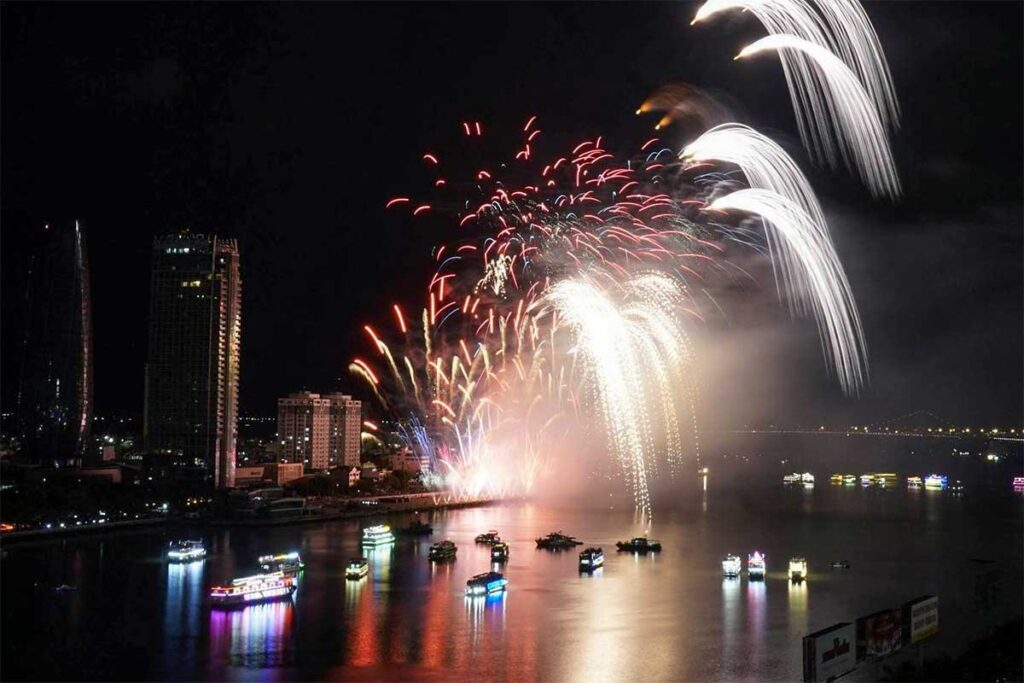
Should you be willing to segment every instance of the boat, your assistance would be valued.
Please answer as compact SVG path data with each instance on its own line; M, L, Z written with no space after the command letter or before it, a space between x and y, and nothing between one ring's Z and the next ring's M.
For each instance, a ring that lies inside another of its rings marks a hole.
M802 479L801 475L798 473L794 473L783 476L783 483L786 485L793 485L801 483Z
M603 549L591 547L586 549L579 554L579 571L584 572L591 572L603 566L604 562L604 558Z
M431 545L429 552L429 560L433 562L444 562L456 559L457 547L451 540L447 540Z
M367 576L368 572L368 563L366 558L359 557L361 558L354 558L349 560L347 564L345 573L346 579L357 580Z
M639 553L656 552L660 552L662 548L660 542L655 540L651 540L645 537L636 537L628 541L622 541L615 543L619 551L626 551Z
M491 530L487 532L480 534L475 538L475 543L482 544L492 545L501 541L499 534L497 530Z
M830 484L835 485L842 485L844 478L842 474L832 474L830 477Z
M552 532L545 537L536 539L537 548L544 549L558 550L571 548L584 543L577 540L573 537L565 535L560 532Z
M280 571L287 575L296 575L305 567L298 552L291 552L284 554L262 556L258 558L258 563L263 572L273 572Z
M740 576L742 569L742 562L741 557L729 554L724 557L722 561L722 567L723 575L727 578L734 578Z
M945 475L931 474L926 477L924 481L924 485L926 489L945 489L948 484L948 477Z
M805 558L801 557L793 557L789 563L789 575L791 580L795 582L803 582L807 577L807 562Z
M814 475L808 472L806 472L801 475L801 482L804 488L813 488L815 481Z
M874 479L875 485L882 487L894 486L897 481L897 475L894 473L876 473Z
M206 550L201 540L178 540L169 543L169 548L167 552L167 559L173 562L189 562L201 559L206 556Z
M867 473L860 476L860 482L861 486L871 486L874 482L875 477L874 473Z
M1024 477L1020 476L1015 476L1012 481L1013 490L1018 491L1024 490Z
M907 479L907 484L908 488L921 488L923 485L923 481L921 477L917 476L908 476Z
M418 519L411 521L408 526L400 530L401 534L413 536L427 536L433 534L433 529L431 525L425 523Z
M961 480L957 479L949 488L950 492L958 495L964 493L964 486Z
M234 579L230 585L215 585L211 587L210 594L211 603L215 607L233 607L288 598L295 592L296 588L293 577L285 575L283 571L278 571Z
M372 547L380 546L394 543L395 538L389 525L376 525L368 527L363 530L363 534L362 545Z
M77 587L65 584L55 587L55 591L60 593L77 591Z
M476 575L468 580L465 592L468 597L474 597L485 596L489 594L500 593L506 591L508 582L501 573L492 571Z
M747 566L748 578L751 580L762 580L765 578L766 564L765 556L757 551L748 555Z
M849 569L851 564L847 561L833 561L830 566L834 569Z
M510 549L508 543L502 542L498 542L491 547L491 558L492 562L497 562L501 563L506 562L509 558Z
M843 482L844 486L856 485L857 479L856 475L848 474L843 476Z

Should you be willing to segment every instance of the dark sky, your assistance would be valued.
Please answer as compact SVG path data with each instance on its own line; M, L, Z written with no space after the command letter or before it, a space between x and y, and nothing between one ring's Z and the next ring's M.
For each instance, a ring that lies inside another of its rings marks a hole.
M654 121L631 114L644 97L662 84L684 81L713 90L732 103L742 120L783 139L795 138L793 119L777 59L735 63L731 56L762 31L748 18L721 19L706 26L688 27L696 5L675 3L256 4L2 3L2 27L2 151L3 401L10 406L16 373L23 244L43 222L79 218L87 227L92 263L97 410L141 413L150 243L154 235L187 227L240 238L244 287L242 407L249 414L272 415L276 396L301 387L325 390L353 384L345 369L352 356L366 351L361 325L381 319L394 299L418 303L431 247L441 236L383 212L384 200L424 182L419 155L457 140L460 120L483 120L488 131L513 133L534 113L546 129L576 140L601 133L630 150L647 136ZM907 195L897 206L875 202L845 174L815 170L809 174L824 203L865 322L871 356L872 384L858 401L845 400L824 375L815 335L804 326L798 338L750 360L751 366L780 365L779 377L727 382L732 390L763 398L757 418L795 421L880 419L927 409L955 422L1021 423L1022 397L1022 7L1021 3L869 3L868 8L889 58L905 117L893 146ZM787 400L771 400L777 387Z

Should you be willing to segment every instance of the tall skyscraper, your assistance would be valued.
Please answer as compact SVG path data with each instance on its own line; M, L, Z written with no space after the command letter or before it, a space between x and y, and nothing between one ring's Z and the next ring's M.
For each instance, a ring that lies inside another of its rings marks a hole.
M237 240L185 232L156 238L153 247L148 350L145 385L144 436L147 451L156 459L166 458L165 465L183 474L202 477L220 487L233 487L234 479L241 335L241 281Z
M31 461L48 466L69 466L81 464L90 437L93 402L92 339L88 260L83 227L76 221L70 224L44 226L37 234L29 254L26 299L27 305L20 372L17 410L19 431L24 455Z
M278 399L278 446L281 459L291 462L301 463L314 470L324 470L336 465L359 466L361 415L361 403L344 394L336 393L323 395L302 391Z

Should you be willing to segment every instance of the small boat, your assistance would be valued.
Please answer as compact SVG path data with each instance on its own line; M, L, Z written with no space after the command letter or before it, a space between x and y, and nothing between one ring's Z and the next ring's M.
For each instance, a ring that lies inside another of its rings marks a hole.
M429 550L429 560L433 562L444 562L456 559L457 547L451 540L446 540L432 545Z
M433 533L433 529L431 525L425 523L418 519L411 521L407 527L401 529L400 533L412 536L428 536Z
M234 579L230 585L215 585L210 588L210 599L213 606L227 608L288 598L295 592L296 588L293 577L287 576L281 571Z
M468 580L465 592L468 597L476 597L485 596L489 594L505 592L508 582L501 573L491 571L476 575Z
M907 476L907 484L908 488L921 488L923 485L923 479L919 476Z
M376 525L365 528L363 531L362 545L370 547L375 547L394 543L395 538L389 525Z
M747 566L748 578L751 580L761 580L765 579L766 565L765 555L757 551L748 555Z
M814 475L808 472L806 472L801 475L801 482L804 488L813 488L815 483L815 479Z
M77 587L65 584L55 587L55 591L60 593L77 591Z
M946 488L948 484L948 477L945 475L931 474L926 477L924 481L924 485L926 489L940 490Z
M798 582L804 581L807 577L807 563L805 558L801 557L793 557L789 563L789 573L791 581Z
M536 539L537 548L553 550L559 550L571 548L584 543L577 540L573 537L565 535L560 532L552 532L545 537Z
M787 485L801 484L802 479L801 475L798 473L794 473L783 476L783 484Z
M724 557L722 561L722 567L723 575L727 578L734 578L740 576L742 569L742 562L741 557L729 554Z
M842 474L832 474L830 477L830 484L835 485L842 485L844 478Z
M501 563L508 561L510 550L508 543L502 542L498 542L491 547L491 558L492 562Z
M860 484L865 487L870 486L874 483L875 479L875 473L867 473L860 476Z
M492 545L501 541L498 531L494 530L487 531L488 532L480 534L475 538L475 543L482 544Z
M345 574L347 579L352 580L358 580L368 575L368 563L366 558L352 558L348 561Z
M857 479L856 475L848 474L843 476L843 482L844 486L849 486L857 484Z
M648 552L660 552L662 548L660 542L656 540L652 540L645 537L636 537L628 541L621 541L616 543L618 550L644 554Z
M206 556L206 550L203 544L202 540L177 540L169 543L169 548L167 554L168 560L172 562L189 562L201 559Z
M298 552L291 552L284 554L262 556L258 558L258 563L263 572L275 572L280 571L287 575L296 575L305 567Z
M604 558L603 549L591 547L586 549L579 554L579 572L591 572L603 566L604 562Z

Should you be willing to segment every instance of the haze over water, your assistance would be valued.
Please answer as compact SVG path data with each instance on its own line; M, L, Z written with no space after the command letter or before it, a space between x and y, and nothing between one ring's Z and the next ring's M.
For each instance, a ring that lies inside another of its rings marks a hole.
M631 678L710 680L795 680L801 676L800 637L810 632L930 593L940 595L940 636L927 647L957 646L966 634L982 634L1021 604L1022 531L1020 498L1007 492L978 490L961 497L941 492L830 487L825 476L813 491L785 489L773 478L760 486L735 488L711 479L708 490L657 516L650 535L665 544L662 554L640 557L614 552L614 541L640 533L630 509L560 509L540 503L507 504L435 513L433 538L400 538L393 548L369 552L370 576L358 583L344 580L344 562L360 554L360 530L369 520L262 529L169 529L9 546L2 561L4 673L12 678L313 679L317 678L615 680ZM294 600L221 613L205 605L209 584L253 572L258 554L295 549L307 564ZM474 536L493 527L512 545L506 596L468 602L462 593L467 577L490 568L487 546L474 545ZM577 574L577 553L535 550L534 538L559 529L606 550L606 567L591 577ZM764 583L722 579L719 561L726 552L744 556L755 548L767 553L769 575ZM168 539L203 537L211 554L203 563L169 566L163 558ZM447 538L459 544L458 560L449 565L432 566L427 559L429 543ZM790 584L784 573L792 555L807 556L811 575L804 586ZM836 558L850 561L851 570L832 570L829 565ZM58 594L52 587L67 583L78 591ZM397 528L409 522L409 515L388 519Z

